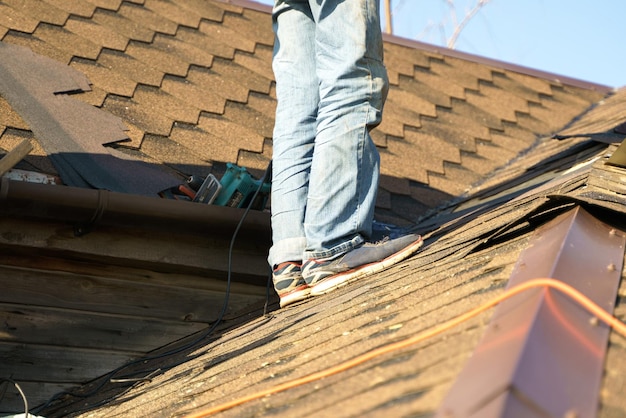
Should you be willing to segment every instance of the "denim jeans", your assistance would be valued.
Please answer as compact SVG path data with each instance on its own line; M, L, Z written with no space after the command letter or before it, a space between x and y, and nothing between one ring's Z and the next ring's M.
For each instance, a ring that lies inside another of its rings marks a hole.
M370 130L380 123L388 86L387 74L383 62L383 50L379 16L379 0L276 0L273 11L275 39L273 66L276 82L277 107L273 139L273 165L271 197L273 243L267 258L271 266L287 261L329 258L348 251L368 239L371 234L379 175L379 154L370 136Z

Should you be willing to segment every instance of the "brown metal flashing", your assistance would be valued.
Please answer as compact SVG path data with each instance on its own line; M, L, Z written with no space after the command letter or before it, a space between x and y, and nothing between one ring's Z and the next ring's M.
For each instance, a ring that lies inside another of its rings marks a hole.
M609 327L598 323L581 307L560 293L546 289L537 289L517 296L499 305L481 343L451 389L438 411L439 417L595 417L597 410L599 389L602 376L609 331ZM550 277L571 285L609 312L613 311L622 269L626 234L601 222L578 206L535 231L528 247L520 257L509 280L509 288L535 278Z
M626 168L626 141L622 141L620 145L617 148L612 154L607 161L606 164L615 166L617 167Z

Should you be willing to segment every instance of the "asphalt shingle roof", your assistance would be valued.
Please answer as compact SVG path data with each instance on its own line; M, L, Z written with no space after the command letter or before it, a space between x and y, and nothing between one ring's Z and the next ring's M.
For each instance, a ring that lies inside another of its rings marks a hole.
M603 164L625 136L612 129L626 120L626 92L510 65L407 40L385 36L385 58L391 84L382 124L372 133L383 158L376 219L408 227L423 234L427 244L415 257L355 285L278 311L274 295L267 317L257 305L227 317L215 334L182 351L127 367L121 375L151 376L133 387L97 380L80 388L85 397L62 396L42 411L48 416L179 416L321 370L372 349L408 337L458 315L502 292L517 260L539 223L578 203L607 222L623 228L625 211L620 168ZM119 118L127 128L128 140L117 148L133 159L148 163L184 180L190 175L221 174L229 161L249 168L260 175L271 160L275 94L271 62L273 38L269 8L252 2L207 0L0 0L0 42L23 47L83 73L91 83L91 90L69 96ZM491 316L487 312L453 330L403 350L380 357L342 373L231 409L220 416L432 416L484 333ZM56 175L60 173L29 125L6 98L0 97L0 150L9 151L27 137L35 148L17 167ZM625 416L626 345L622 336L611 332L598 410L601 418ZM139 281L176 291L168 275L149 274ZM621 281L614 315L625 320L626 281ZM21 247L14 237L2 236L1 245ZM0 308L9 316L12 301L0 300ZM188 267L179 282L193 284ZM96 267L81 267L89 278ZM61 303L49 309L76 309ZM126 281L127 270L114 280ZM565 140L552 139L557 131Z

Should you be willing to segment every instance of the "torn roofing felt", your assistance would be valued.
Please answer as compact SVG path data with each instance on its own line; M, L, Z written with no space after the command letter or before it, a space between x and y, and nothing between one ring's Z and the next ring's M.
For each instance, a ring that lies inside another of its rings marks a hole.
M0 93L28 124L57 169L64 183L71 186L86 187L143 195L154 195L163 190L180 183L179 179L151 166L146 162L135 160L109 145L130 140L125 133L127 129L120 118L68 96L68 93L90 91L89 80L79 71L48 58L37 55L27 48L0 42Z

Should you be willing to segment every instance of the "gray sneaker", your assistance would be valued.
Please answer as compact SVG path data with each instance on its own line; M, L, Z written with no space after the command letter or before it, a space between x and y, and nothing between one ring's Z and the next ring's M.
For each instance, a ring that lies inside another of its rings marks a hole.
M320 295L361 278L383 270L413 255L424 244L420 235L410 234L394 239L387 239L377 243L365 243L346 253L337 256L331 259L305 261L302 267L302 275L309 286L311 295Z
M294 262L284 262L274 267L272 277L275 289L280 299L280 308L305 299L309 297L310 291L309 287L303 278L301 270L301 264Z

